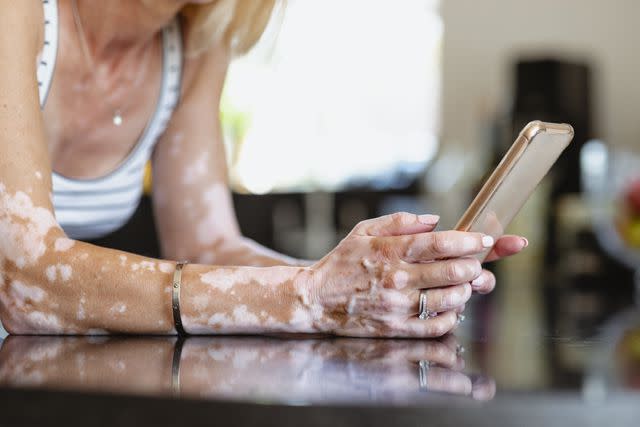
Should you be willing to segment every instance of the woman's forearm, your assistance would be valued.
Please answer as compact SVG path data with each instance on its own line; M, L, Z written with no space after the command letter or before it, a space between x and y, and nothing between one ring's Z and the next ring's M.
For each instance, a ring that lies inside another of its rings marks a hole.
M128 333L163 334L174 333L171 305L171 283L175 266L174 262L154 259L96 246L62 237L53 238L41 257L32 265L19 268L12 262L5 262L0 297L4 325L11 333L30 334L73 334ZM181 293L181 305L185 329L191 333L256 333L274 331L314 331L313 324L304 302L303 281L307 273L305 268L284 266L263 268L245 267L220 267L191 264L184 269Z
M203 265L189 265L183 274L182 303L183 322L187 332L196 334L203 333L252 333L275 332L316 332L320 330L313 315L306 284L310 281L311 273L306 267L279 266L265 267L214 267Z
M197 257L197 261L205 264L260 267L281 266L309 266L314 262L307 260L297 259L277 252L266 247L246 237L220 239L208 249L201 251L200 255Z

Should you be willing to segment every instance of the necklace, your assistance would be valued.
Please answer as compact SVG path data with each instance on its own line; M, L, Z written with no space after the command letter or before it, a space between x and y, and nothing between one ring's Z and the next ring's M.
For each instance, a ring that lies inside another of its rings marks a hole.
M90 53L83 26L80 17L77 2L77 0L72 0L72 8L74 23L80 44L84 59L95 81L95 63L93 58ZM102 96L113 112L112 121L115 126L121 126L123 122L123 116L124 108L119 108L112 105L107 96ZM136 88L141 81L144 69L141 69L133 85ZM96 80L95 83L99 89L101 87ZM148 58L151 55L147 55Z

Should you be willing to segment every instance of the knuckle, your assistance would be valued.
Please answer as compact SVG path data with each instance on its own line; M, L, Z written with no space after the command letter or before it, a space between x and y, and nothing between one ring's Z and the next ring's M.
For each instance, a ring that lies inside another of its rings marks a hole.
M440 337L444 335L448 332L448 328L446 324L438 319L438 321L433 322L433 324L430 329L430 335L434 337Z
M471 258L466 261L469 263L471 274L472 272L473 279L474 279L480 276L483 272L482 266L480 261L475 258Z
M351 235L360 235L364 234L363 231L364 225L363 221L360 221L354 226L350 234Z
M443 278L448 282L456 282L461 279L464 275L464 268L458 261L454 261L444 263L443 268Z
M391 222L397 224L401 225L407 223L408 217L409 214L405 212L396 212L390 215Z
M437 232L431 234L432 238L431 244L432 252L437 256L445 256L452 252L453 246L453 241L449 237L449 235L443 232Z

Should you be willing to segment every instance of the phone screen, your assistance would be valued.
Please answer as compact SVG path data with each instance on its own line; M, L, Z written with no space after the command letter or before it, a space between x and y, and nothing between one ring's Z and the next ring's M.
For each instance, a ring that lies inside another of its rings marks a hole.
M574 132L567 126L567 132L550 132L543 130L535 134L529 142L523 135L527 129L522 133L501 164L502 170L500 166L496 169L461 220L456 229L484 233L497 239L503 235L507 227L557 159L571 141ZM479 255L479 259L484 260L490 251L490 249ZM510 159L509 155L513 155L512 149L520 152L515 157ZM473 218L469 219L469 213L474 209ZM506 160L512 164L503 165ZM475 213L480 205L479 212Z

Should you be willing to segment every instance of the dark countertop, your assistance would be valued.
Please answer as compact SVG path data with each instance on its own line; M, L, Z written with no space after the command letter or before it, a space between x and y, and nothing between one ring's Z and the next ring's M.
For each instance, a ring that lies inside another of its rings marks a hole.
M174 337L7 337L0 348L0 424L5 425L209 425L221 423L232 425L453 425L637 425L640 405L640 313L630 309L613 316L589 334L550 333L542 328L523 338L538 350L522 354L516 343L492 348L492 337L464 327L456 335L437 340L385 340L320 337L191 337L179 343Z

